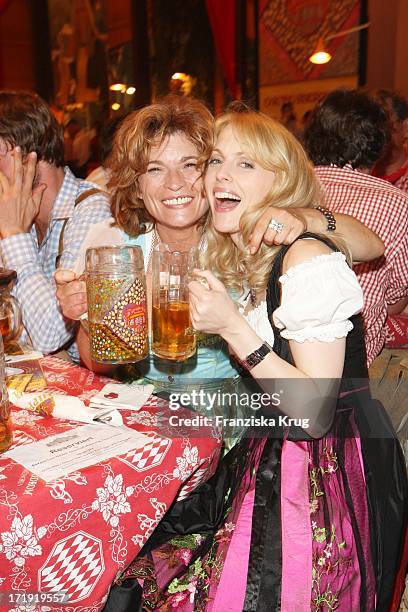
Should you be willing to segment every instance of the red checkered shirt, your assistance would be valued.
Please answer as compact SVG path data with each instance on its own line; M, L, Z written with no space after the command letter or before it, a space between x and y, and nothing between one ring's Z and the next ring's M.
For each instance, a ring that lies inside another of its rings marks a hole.
M315 171L324 189L326 206L333 211L348 214L358 219L373 231L383 240L385 247L384 257L368 263L355 264L354 269L361 285L365 301L363 315L365 324L367 357L368 365L380 353L385 340L385 325L387 314L387 306L395 303L407 295L408 287L408 195L384 180L368 175L349 166L342 168L335 166L316 166Z
M408 193L408 171L394 183L394 186L397 187L407 193Z

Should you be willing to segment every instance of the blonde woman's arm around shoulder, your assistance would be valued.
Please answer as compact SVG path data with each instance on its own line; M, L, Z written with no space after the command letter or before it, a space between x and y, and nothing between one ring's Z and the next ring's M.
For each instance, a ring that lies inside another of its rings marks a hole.
M381 239L372 231L358 220L351 216L339 213L333 213L336 223L336 232L328 231L328 222L324 215L319 211L313 208L285 208L269 207L262 215L254 228L249 245L252 253L256 252L263 240L267 245L282 244L291 244L305 231L324 235L328 238L332 237L342 239L349 250L354 261L366 262L376 259L384 254L384 245ZM278 233L268 226L272 219L283 224L283 229Z

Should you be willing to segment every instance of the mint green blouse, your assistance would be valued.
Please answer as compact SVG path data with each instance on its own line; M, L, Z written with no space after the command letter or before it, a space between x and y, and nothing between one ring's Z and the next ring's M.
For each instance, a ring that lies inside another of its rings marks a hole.
M227 345L220 336L209 334L198 334L196 354L184 362L172 362L160 359L151 353L147 358L136 365L140 375L152 382L167 383L177 385L183 385L198 382L203 379L203 383L209 382L214 379L230 379L238 376L238 372L231 364ZM125 245L140 246L143 252L145 267L147 266L152 245L153 233L147 233L134 238L125 235Z

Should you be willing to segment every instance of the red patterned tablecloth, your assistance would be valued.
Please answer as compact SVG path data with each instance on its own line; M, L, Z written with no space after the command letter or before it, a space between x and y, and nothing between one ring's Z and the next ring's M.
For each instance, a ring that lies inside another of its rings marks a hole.
M140 411L121 411L125 424L151 436L151 441L141 449L81 470L47 484L17 463L0 454L0 609L36 612L51 610L66 612L88 612L101 610L114 576L134 558L175 498L183 497L214 471L220 448L220 438L209 429L207 435L177 437L157 435L157 419L165 420L169 410L165 401L152 397ZM48 356L42 363L50 390L77 396L86 401L109 381L87 370ZM26 410L12 408L14 445L21 445L79 426L76 422L40 416ZM29 599L46 599L45 595L56 591L68 593L69 601L63 605L45 601L28 605ZM19 597L23 593L40 595Z

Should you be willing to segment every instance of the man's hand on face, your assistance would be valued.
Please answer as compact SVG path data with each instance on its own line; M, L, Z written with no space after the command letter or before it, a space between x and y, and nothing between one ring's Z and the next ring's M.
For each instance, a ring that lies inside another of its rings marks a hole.
M2 239L16 234L29 232L39 211L42 198L46 185L42 184L34 187L34 182L37 160L37 156L35 152L29 153L24 164L22 158L21 148L16 146L12 152L13 164L10 179L0 172L0 236Z

